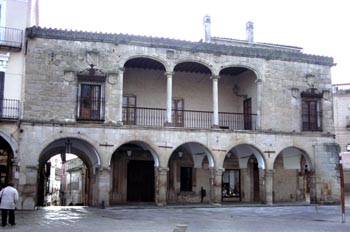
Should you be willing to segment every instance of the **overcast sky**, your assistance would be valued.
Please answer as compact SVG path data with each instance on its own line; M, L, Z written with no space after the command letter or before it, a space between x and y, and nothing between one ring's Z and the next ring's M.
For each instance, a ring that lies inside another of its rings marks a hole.
M350 36L350 14L347 0L210 0L101 0L40 0L40 26L47 27L98 32L107 32L139 35L172 38L193 41L198 41L204 37L203 22L203 15L211 15L211 36L239 39L245 39L245 23L251 20L254 24L254 41L262 42L302 47L304 53L316 55L320 55L333 57L336 64L332 69L332 83L350 83L350 76L347 72L346 67L350 67L350 59L348 59Z

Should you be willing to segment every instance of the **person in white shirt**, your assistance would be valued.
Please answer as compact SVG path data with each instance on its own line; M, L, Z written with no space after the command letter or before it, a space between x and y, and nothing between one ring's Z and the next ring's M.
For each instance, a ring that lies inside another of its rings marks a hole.
M2 212L2 225L4 228L7 224L7 217L10 225L14 226L15 224L15 215L16 201L17 203L19 197L18 195L18 191L13 187L13 183L9 183L7 187L3 188L0 192L1 201L0 206L0 208ZM9 218L7 216L9 213Z

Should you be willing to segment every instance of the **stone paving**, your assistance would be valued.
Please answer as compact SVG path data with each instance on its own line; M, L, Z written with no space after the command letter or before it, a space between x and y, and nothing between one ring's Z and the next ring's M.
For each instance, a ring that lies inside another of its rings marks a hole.
M32 211L16 211L16 226L12 226L0 227L0 231L32 232L81 231L87 232L98 231L103 232L126 231L137 232L135 231L158 232L213 232L218 231L222 232L231 231L315 231L350 231L350 216L346 215L346 222L342 224L341 210L341 206L304 206L242 207L229 205L225 206L195 205L191 206L170 206L162 208L158 208L154 206L142 206L128 207L124 206L107 208L106 209L83 207L47 207ZM350 206L345 209L349 212Z

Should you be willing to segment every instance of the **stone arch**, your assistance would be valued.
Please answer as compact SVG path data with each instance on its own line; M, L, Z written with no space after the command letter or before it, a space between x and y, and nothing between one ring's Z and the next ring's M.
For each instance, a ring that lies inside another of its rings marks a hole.
M190 203L209 202L212 195L210 194L206 195L205 192L210 192L213 187L211 181L213 177L214 165L215 167L214 159L208 148L203 144L196 142L186 142L176 147L173 151L168 162L168 170L167 201L170 203Z
M227 153L223 162L224 172L223 170L222 196L222 200L228 202L242 201L243 202L262 202L264 199L264 183L263 179L264 175L264 170L266 167L266 162L261 150L250 144L239 144L230 149Z
M262 76L259 70L257 70L257 69L247 65L243 65L239 64L237 65L229 64L231 65L227 65L221 66L219 70L218 69L219 76L221 72L222 74L222 71L226 69L237 68L243 68L251 71L255 74L256 78L256 82L257 81L262 79Z
M121 144L116 150L116 151L122 146L126 144L133 144L139 146L145 150L149 151L151 154L153 158L154 162L154 167L159 167L160 163L158 155L153 147L148 143L143 141L137 140L129 140L131 141L126 141ZM109 164L111 167L111 162L113 158L113 154L110 161L109 160Z
M19 149L17 141L14 138L14 137L5 132L0 129L0 137L4 139L9 145L10 146L13 153L14 158L16 159L17 157L18 149Z
M273 162L274 171L273 186L274 197L273 202L286 202L305 201L309 201L310 194L311 178L313 167L310 157L305 151L297 147L291 146L292 147L287 147L281 150L276 157Z
M175 153L180 151L181 153L181 147L186 146L186 148L192 155L197 154L203 154L207 157L210 169L215 167L215 160L209 149L203 144L198 142L192 141L194 142L185 142L178 146L174 149L171 156ZM169 165L170 159L169 161L168 159L168 167Z
M127 63L133 60L138 60L139 62L140 63L134 65L147 65L147 63L140 64L141 60L141 59L154 61L155 62L159 63L159 66L152 66L156 69L159 69L162 65L164 69L164 71L169 70L170 65L164 60L161 58L157 56L147 55L143 55L139 54L138 56L137 54L135 55L129 56L124 59L119 63L122 65L120 66L125 68L125 65L127 65Z
M145 142L138 140L124 141L114 152L110 161L111 172L112 178L111 177L110 203L111 205L129 202L155 202L157 199L157 172L159 165L159 157L153 148Z
M94 146L90 143L80 138L67 136L56 139L47 144L41 152L39 156L39 161L38 174L39 180L37 205L43 205L44 199L44 192L43 185L45 181L45 177L43 175L43 170L47 161L52 157L56 155L60 155L64 160L66 153L70 153L76 155L86 165L87 169L87 179L86 184L88 187L88 192L86 202L87 205L94 205L96 201L94 192L95 180L97 174L95 170L101 168L101 161L100 156Z
M240 144L231 148L228 153L227 152L225 159L230 153L237 154L238 154L238 158L243 160L240 162L240 166L243 165L243 167L246 167L248 160L251 155L254 155L256 158L258 162L258 167L261 169L266 169L266 162L265 158L263 154L258 148L251 144Z
M20 165L17 155L18 149L18 145L15 139L4 131L0 130L0 154L1 158L0 167L1 178L0 183L0 188L2 188L6 186L9 182L13 181L13 175L14 171L17 171L16 167Z
M211 65L204 61L200 59L182 59L184 60L180 60L174 64L174 71L180 71L178 70L180 66L185 66L181 68L181 70L184 69L188 70L187 69L191 72L201 72L213 75L215 73L213 73ZM195 65L202 66L202 68L196 68L192 67Z

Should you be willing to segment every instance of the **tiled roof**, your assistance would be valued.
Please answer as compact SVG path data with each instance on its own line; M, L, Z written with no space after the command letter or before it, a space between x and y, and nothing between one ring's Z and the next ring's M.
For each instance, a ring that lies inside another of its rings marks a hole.
M334 65L333 58L329 57L305 54L300 52L290 52L277 49L266 49L259 47L245 47L199 42L194 42L165 38L141 36L122 34L101 33L77 31L72 31L57 29L34 27L26 28L26 37L30 39L33 38L39 38L56 39L78 41L87 41L118 44L131 44L152 47L160 47L172 49L187 50L185 51L196 52L210 53L218 55L225 55L249 57L266 59L267 60L278 60L300 62L332 66Z

